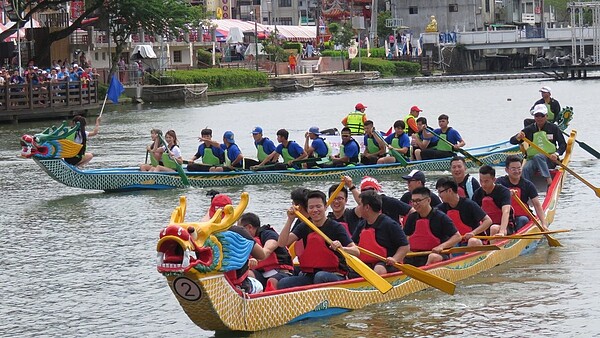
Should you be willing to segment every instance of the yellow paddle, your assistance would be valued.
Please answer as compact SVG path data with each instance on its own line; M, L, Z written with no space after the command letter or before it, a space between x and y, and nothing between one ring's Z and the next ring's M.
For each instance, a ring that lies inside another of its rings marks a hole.
M541 148L537 145L528 139L526 138L521 139L532 147L545 156L561 167L590 188L594 191L597 197L600 197L600 188L596 187L586 180L560 161L556 161L552 159L551 155L546 152Z
M421 269L417 267L407 264L397 263L393 265L408 276L414 279L422 282L438 289L446 293L453 295L455 290L455 284L440 277L432 274ZM367 255L385 262L386 258L379 255L361 247L358 247L361 252Z
M336 197L343 188L345 184L345 183L342 176L342 179L340 183L335 190L331 195L327 201L326 205L325 206L326 208L330 206L333 202Z
M491 236L481 235L473 236L473 238L475 238L485 240L490 240L509 239L540 239L543 237L539 236L533 236L538 234L533 234L529 235L525 234L523 235L516 235L496 236Z
M357 257L345 252L341 247L336 251L341 254L345 259L348 266L350 267L361 276L382 293L385 293L392 289L392 285L369 267ZM315 225L307 218L298 211L295 211L296 216L311 228L312 230L318 234L330 245L333 241L326 235Z
M461 253L481 251L489 251L500 250L500 247L493 245L483 245L481 246L472 246L454 247L447 249L441 251L441 254L448 254ZM420 251L418 252L411 252L407 253L407 257L422 256L429 255L433 251Z
M512 193L515 200L522 208L527 214L527 216L531 219L541 232L545 232L544 228L541 225L537 218L533 215L529 209L529 208L519 197L514 190ZM553 247L562 246L560 242L552 237L550 234L544 234L544 235L548 241L548 244Z

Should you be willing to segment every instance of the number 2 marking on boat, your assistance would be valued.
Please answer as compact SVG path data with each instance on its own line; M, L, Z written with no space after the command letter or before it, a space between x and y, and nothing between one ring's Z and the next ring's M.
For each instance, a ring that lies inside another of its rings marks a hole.
M202 293L198 285L191 280L185 277L178 277L173 283L173 287L176 293L181 297L189 301L195 301L200 299Z

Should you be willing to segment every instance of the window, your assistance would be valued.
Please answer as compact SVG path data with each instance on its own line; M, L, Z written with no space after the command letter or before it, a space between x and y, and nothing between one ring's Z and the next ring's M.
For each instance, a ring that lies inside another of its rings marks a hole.
M492 0L488 0L486 1L485 2L485 11L486 13L490 13L490 1Z
M409 6L409 14L418 14L418 6Z
M173 59L174 63L181 63L182 61L182 52L180 51L173 51Z
M292 0L279 0L279 7L292 7Z
M279 19L279 23L282 25L292 25L292 18L290 17L282 17L280 18Z
M449 12L458 12L458 4L449 4Z
M95 59L97 62L99 59L99 52L95 52L94 60Z

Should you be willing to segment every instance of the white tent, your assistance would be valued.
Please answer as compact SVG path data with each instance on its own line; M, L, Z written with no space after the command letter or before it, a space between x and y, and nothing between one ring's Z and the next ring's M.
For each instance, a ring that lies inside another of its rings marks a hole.
M244 39L244 35L242 31L239 27L230 27L228 35L226 39L226 43L230 44L239 43L243 43Z
M139 59L140 55L142 59L156 59L157 57L151 45L136 45L133 50L132 52L132 56L137 56Z
M250 43L247 48L244 54L245 56L254 55L252 56L256 55L256 44L254 43ZM257 44L258 47L259 55L267 55L261 42Z

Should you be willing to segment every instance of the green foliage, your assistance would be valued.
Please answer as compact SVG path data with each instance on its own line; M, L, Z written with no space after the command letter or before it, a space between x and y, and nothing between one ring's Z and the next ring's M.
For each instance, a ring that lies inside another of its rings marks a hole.
M326 50L322 52L322 56L335 57L340 57L343 55L344 58L348 58L348 52L344 50L344 51L331 50L327 49ZM386 58L385 52L385 48L383 47L379 47L381 48L374 48L370 49L371 54L371 58ZM360 55L366 57L367 55L367 49L365 48L361 48L360 51Z
M223 69L214 68L210 69L178 70L168 72L169 77L166 79L166 83L163 78L162 84L194 84L205 83L209 84L209 91L229 89L264 87L268 85L268 79L266 74L254 70L242 69Z
M199 49L197 52L197 57L199 61L210 66L212 66L212 53L211 51L207 51L203 49ZM215 61L217 65L220 63L221 55L221 53L215 53Z
M282 46L283 45L283 41L279 39L278 32L276 28L274 32L273 32L264 40L262 42L265 51L269 56L269 60L277 62L287 61L288 57L287 53Z
M374 58L362 58L361 63L361 69L364 71L378 71L382 77L391 76L411 76L420 74L421 66L419 63L408 62L404 61L391 61L379 58ZM351 61L350 68L352 70L359 70L359 58L355 58Z
M298 42L284 42L282 48L285 49L295 49L299 55L300 53L301 55L303 46L302 43Z
M384 12L379 12L377 18L377 33L378 37L385 38L386 38L391 34L393 34L393 29L390 27L386 27L386 19L391 19L393 14L389 11L382 11Z
M336 23L331 23L327 26L329 30L332 35L331 39L335 45L341 45L345 50L350 46L353 39L355 35L351 23L347 22L342 24Z

